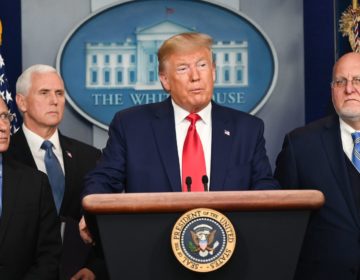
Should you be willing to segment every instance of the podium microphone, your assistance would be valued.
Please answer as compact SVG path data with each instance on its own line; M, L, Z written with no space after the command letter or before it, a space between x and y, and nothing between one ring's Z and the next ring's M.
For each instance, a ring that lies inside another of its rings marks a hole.
M192 178L189 176L187 176L185 180L185 182L187 186L187 191L190 192L191 192L191 190Z
M208 186L208 180L209 182L207 175L203 175L202 178L202 182L204 186L204 191L207 192L209 191Z

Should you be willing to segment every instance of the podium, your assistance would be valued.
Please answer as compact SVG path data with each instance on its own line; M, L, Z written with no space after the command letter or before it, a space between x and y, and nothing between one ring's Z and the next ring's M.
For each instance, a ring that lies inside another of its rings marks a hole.
M324 197L321 192L314 190L270 190L266 191L234 191L195 193L142 193L98 194L86 196L83 201L83 207L85 211L88 225L95 237L96 242L101 242L109 274L111 279L131 280L135 279L148 280L206 279L217 280L233 279L246 280L291 280L295 272L297 262L306 228L311 212L321 207L324 202ZM195 272L186 268L176 259L171 246L171 237L172 229L180 216L187 211L196 208L209 208L220 212L226 216L233 224L236 234L236 244L234 252L230 260L220 269L210 272Z

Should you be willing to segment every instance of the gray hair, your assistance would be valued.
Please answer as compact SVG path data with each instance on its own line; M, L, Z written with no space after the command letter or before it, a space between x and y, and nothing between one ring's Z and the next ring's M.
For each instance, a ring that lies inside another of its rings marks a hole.
M57 70L53 67L48 65L41 64L37 64L31 66L25 70L23 72L19 77L17 80L16 85L16 93L25 96L27 95L30 88L32 84L32 75L35 73L56 73L60 76L60 75Z

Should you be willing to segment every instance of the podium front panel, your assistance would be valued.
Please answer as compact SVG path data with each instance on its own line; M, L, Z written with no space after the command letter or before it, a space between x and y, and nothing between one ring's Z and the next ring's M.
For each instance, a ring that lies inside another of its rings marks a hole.
M260 211L222 212L231 220L236 232L236 245L234 253L229 262L219 269L212 272L204 273L190 271L178 262L172 251L171 244L171 232L177 220L183 213L150 213L100 214L96 215L101 240L110 277L115 280L119 279L126 280L140 279L145 280L180 280L205 279L222 280L227 279L250 280L289 280L293 278L304 234L311 210L294 210L280 211Z

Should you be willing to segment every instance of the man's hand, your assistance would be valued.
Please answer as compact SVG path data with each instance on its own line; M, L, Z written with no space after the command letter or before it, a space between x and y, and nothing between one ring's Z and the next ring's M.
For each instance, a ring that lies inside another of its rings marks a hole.
M90 232L87 227L84 217L83 215L79 223L79 229L80 235L83 240L85 244L90 244L94 245L94 242ZM79 279L81 278L77 278L75 279Z
M77 272L74 276L72 276L70 280L95 280L96 278L93 272L90 270L86 268L83 268Z

